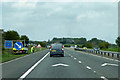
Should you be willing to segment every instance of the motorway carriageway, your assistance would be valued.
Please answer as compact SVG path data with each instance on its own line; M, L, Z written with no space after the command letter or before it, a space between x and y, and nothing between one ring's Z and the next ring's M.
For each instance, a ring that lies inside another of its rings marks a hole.
M101 57L92 55L90 55L87 53L79 51L76 51L70 48L65 48L65 56L63 57L56 56L54 57L50 57L49 54L49 50L46 50L32 54L28 56L23 57L9 62L3 63L2 66L3 73L2 74L3 80L7 78L11 78L23 80L21 79L24 78L24 80L30 79L32 80L33 78L36 79L40 79L47 78L45 79L53 78L57 79L59 78L68 79L66 78L72 79L74 79L73 78L78 80L85 79L85 80L89 79L94 80L92 79L109 80L118 80L118 70L119 64L118 66L119 61L113 60L106 58Z

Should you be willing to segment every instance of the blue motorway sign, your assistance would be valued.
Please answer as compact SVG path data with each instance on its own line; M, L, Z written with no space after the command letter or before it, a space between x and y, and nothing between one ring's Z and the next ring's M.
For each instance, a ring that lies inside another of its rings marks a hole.
M23 46L24 45L20 42L16 42L14 45L14 46L17 50L21 50Z
M11 41L5 40L5 48L9 48L7 49L12 48L13 42Z

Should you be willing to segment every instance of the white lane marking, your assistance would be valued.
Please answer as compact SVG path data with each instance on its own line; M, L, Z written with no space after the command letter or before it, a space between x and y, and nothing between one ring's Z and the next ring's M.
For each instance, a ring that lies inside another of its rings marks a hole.
M76 59L75 57L74 59Z
M72 55L71 57L73 57Z
M108 66L106 65L115 66L120 66L117 64L113 64L109 63L105 63L100 66Z
M82 63L80 60L79 63Z
M96 71L93 72L96 73Z
M55 67L58 66L65 66L65 67L70 65L60 63L58 64L51 65Z
M89 52L89 54L81 51L79 52L83 53L94 56L106 59L114 61L120 62L119 60L111 59L106 57L100 56L94 54L90 54Z
M24 78L31 72L32 72L32 71L39 63L40 65L40 61L41 62L47 57L50 52L48 52L45 56L36 63L27 71L17 80L20 80Z
M102 79L107 80L109 80L103 76L101 76Z
M92 68L88 66L85 68L90 69Z

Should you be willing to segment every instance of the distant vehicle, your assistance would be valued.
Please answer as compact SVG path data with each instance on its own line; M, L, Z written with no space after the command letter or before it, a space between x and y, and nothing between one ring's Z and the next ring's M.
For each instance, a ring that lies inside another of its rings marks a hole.
M61 44L51 44L50 49L50 57L54 56L55 55L62 55L60 56L64 57L64 52L63 45Z
M86 48L88 47L83 47L84 50L88 49Z
M79 50L79 47L75 47L74 50Z
M94 51L99 51L99 48L95 47L97 48L94 48Z

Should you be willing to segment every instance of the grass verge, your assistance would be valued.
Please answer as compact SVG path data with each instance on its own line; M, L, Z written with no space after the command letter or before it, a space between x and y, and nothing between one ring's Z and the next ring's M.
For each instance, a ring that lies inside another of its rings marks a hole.
M110 48L106 49L102 49L102 50L107 51L119 52L120 52L120 49L116 48Z
M12 50L12 49L9 50L7 49L3 51L2 52L2 58L1 56L2 60L2 63L9 61L14 59L19 58L23 56L25 56L33 53L30 52L30 49L28 47L28 54L17 54L15 55ZM35 52L37 52L42 51L46 49L46 48L37 49L36 47Z

